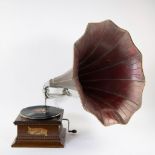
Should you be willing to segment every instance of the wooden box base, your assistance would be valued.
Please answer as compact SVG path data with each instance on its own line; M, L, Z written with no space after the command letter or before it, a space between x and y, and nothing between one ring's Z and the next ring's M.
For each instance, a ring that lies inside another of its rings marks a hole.
M62 109L62 113L59 117L51 119L43 120L32 120L24 118L19 115L15 121L14 124L17 125L17 136L13 144L12 143L12 147L38 147L63 148L64 146L65 140L66 130L67 129L63 128L62 121L63 111Z
M63 132L60 138L54 139L18 139L18 137L17 137L12 145L12 147L38 147L53 148L64 148L65 138L66 133L66 129L63 129Z

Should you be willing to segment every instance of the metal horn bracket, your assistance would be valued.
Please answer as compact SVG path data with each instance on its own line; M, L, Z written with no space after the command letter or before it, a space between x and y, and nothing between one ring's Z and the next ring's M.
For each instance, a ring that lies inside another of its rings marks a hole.
M67 89L69 88L62 88L62 93L50 93L50 89L48 89L53 87L45 87L44 90L45 99L56 98L56 97L60 97L64 95L71 96L71 94L69 90Z

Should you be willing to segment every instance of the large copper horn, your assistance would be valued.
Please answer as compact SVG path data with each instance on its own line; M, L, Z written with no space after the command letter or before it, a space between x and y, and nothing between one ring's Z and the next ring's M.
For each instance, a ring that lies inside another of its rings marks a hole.
M142 67L142 56L140 52L134 44L131 38L129 32L119 27L110 20L105 21L100 23L89 23L86 30L84 34L80 39L75 42L74 47L74 62L73 69L62 75L50 80L50 87L60 87L64 88L77 89L80 95L81 100L84 108L88 111L93 114L106 126L119 123L120 124L126 124L134 113L134 112L140 108L142 100L142 93L144 86L145 80Z

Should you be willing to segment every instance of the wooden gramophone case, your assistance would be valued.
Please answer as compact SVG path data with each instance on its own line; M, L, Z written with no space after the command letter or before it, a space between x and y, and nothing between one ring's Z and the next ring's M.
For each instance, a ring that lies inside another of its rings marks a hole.
M19 115L18 116L14 123L16 126L17 124L17 136L13 144L12 143L12 147L55 147L64 147L65 140L66 130L63 126L62 122L63 112L64 111L62 108L61 113L62 114L57 117L49 119L41 120L33 120L25 118Z

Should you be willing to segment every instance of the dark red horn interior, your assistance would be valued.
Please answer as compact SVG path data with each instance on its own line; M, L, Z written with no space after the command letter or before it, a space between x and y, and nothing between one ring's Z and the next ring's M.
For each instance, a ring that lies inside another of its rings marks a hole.
M83 106L85 109L93 114L105 125L110 125L118 123L122 124L126 124L135 111L141 106L142 94L143 89L145 80L142 67L142 55L134 44L131 38L129 32L119 27L111 21L109 20L99 23L92 23L88 24L87 28L84 34L80 39L75 42L74 49L74 59L73 74L77 89L80 95Z

